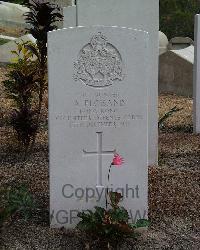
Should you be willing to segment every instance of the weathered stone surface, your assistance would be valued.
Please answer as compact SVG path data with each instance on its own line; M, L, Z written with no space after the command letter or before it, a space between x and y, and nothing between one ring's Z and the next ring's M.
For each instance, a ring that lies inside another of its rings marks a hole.
M16 4L5 2L0 1L0 27L12 26L23 27L25 26L25 20L23 15L28 11L29 11L29 9L25 7L18 4Z
M191 98L193 91L193 73L194 51L194 46L191 45L191 46L184 49L178 50L170 50L163 54L159 56L159 92L162 93L170 93L184 96L188 97L189 95Z
M70 7L63 8L63 17L64 15L63 22L63 26L64 28L71 27L76 27L77 25L77 15L76 15L77 13L76 6L68 6Z

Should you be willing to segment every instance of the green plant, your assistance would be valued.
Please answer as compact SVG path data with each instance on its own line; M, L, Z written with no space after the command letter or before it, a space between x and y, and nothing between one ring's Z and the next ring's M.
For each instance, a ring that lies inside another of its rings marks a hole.
M62 20L63 16L59 13L60 9L57 5L51 4L48 2L40 2L32 0L33 1L24 1L24 5L30 9L30 12L26 12L25 17L26 23L30 25L30 28L27 28L27 31L31 34L32 34L36 41L39 52L39 58L42 65L40 65L44 67L43 63L46 63L47 57L47 36L48 32L56 29L57 27L56 22Z
M88 210L86 212L82 212L78 213L78 217L82 220L76 225L78 229L86 232L93 237L96 237L101 240L106 240L108 245L113 243L117 244L119 240L123 239L125 237L136 237L135 229L141 227L145 227L149 226L149 221L144 219L138 221L134 224L129 223L129 215L127 210L123 207L119 206L120 200L124 197L120 193L116 192L111 192L113 191L108 192L108 188L107 187L106 198L106 209L101 207L95 206L94 211ZM120 155L116 154L115 155L112 162L109 168L108 175L108 182L109 180L112 166L114 165L119 167L123 164L124 160ZM108 204L112 207L108 210ZM109 199L110 202L108 202L108 197Z
M26 13L25 16L26 23L30 25L30 28L27 28L28 32L36 39L37 49L36 51L34 46L28 46L28 49L33 52L38 59L39 63L38 67L39 83L39 105L38 110L40 115L44 92L47 87L47 36L48 32L57 29L56 21L62 20L63 16L59 13L60 9L58 6L48 3L50 2L45 2L41 3L36 1L24 1L24 5L30 9L30 12Z
M32 196L28 190L26 186L22 185L21 186L9 187L11 188L1 190L0 195L1 204L0 207L0 226L2 226L5 221L10 218L12 219L13 217L17 215L21 217L26 220L27 220L31 217L32 213L35 208L36 207L35 202Z
M81 220L77 226L78 229L86 232L94 238L96 237L100 239L104 239L111 244L114 243L118 243L122 238L129 237L136 237L135 229L141 227L145 227L149 226L148 220L139 220L134 224L128 223L129 217L128 212L124 207L120 207L118 203L122 197L121 194L114 192L110 192L109 195L110 199L111 209L105 209L101 207L95 206L94 211L88 210L85 212L78 213L78 216Z
M37 123L39 127L42 104L44 95L47 88L47 36L48 32L56 29L57 27L56 22L62 20L63 16L59 13L60 9L57 5L51 4L48 2L28 1L25 0L23 4L31 10L25 14L25 19L27 24L29 24L29 28L27 30L36 40L36 47L30 44L25 47L32 52L36 57L38 61L38 65L37 69L35 73L38 77L37 83L38 87L38 95L37 118ZM34 135L32 146L34 145L35 139Z
M34 55L31 51L26 48L26 46L30 45L34 46L30 42L26 42L21 44L19 42L17 45L17 50L11 52L16 56L16 57L10 65L10 70L7 75L7 79L3 82L5 89L7 98L12 99L13 101L14 108L10 116L10 124L14 129L17 133L18 139L25 147L25 156L28 149L29 145L31 141L34 137L38 128L37 117L36 118L37 110L34 106L35 93L37 93L38 85L37 86L38 77L35 73L37 69L38 65L37 60L34 60Z
M56 27L55 22L61 19L62 15L58 11L61 9L47 2L42 3L35 1L25 1L24 3L30 10L25 16L26 21L29 25L28 31L36 38L36 45L32 43L28 42L20 44L17 44L17 50L11 52L16 55L16 59L10 65L11 70L7 76L9 78L4 81L7 97L13 100L15 107L10 117L10 123L18 135L18 139L25 147L25 157L27 156L27 152L32 149L33 145L34 145L41 119L41 111L44 95L47 88L47 33L55 29Z
M176 113L182 110L182 107L181 109L176 107L176 106L174 107L164 114L159 120L158 124L158 128L161 129L164 127L164 124L166 121L168 119Z
M2 45L10 41L11 40L5 39L0 38L0 45Z

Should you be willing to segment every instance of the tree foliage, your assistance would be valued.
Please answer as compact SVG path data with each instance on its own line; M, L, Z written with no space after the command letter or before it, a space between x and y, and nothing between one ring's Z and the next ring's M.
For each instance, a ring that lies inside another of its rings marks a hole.
M193 39L194 37L194 18L195 14L199 13L200 9L200 1L198 0L160 0L160 30L164 32L168 37L170 40L172 37L179 36L185 36L189 37Z

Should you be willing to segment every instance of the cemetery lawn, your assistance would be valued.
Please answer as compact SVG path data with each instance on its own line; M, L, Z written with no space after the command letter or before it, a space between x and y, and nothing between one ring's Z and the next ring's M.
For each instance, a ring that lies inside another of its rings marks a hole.
M2 45L10 41L11 40L5 39L1 39L0 37L0 45Z
M153 166L149 168L149 215L151 222L151 226L148 231L141 235L136 242L132 239L124 240L119 249L200 249L200 140L200 136L192 134L192 99L168 94L159 96L159 112L161 116L175 106L183 109L168 120L159 135L159 166ZM49 190L48 157L48 132L46 124L46 119L47 109L43 108L44 115L42 125L32 154L24 162L12 130L6 123L9 109L11 108L12 103L5 99L1 82L5 77L6 69L1 66L0 71L0 178L0 187L20 184L25 183L34 196L37 202L37 208L30 220L26 221L16 217L11 220L7 221L0 235L0 249L70 249L76 250L83 249L89 241L88 236L76 231L68 231L56 229L50 229L48 221ZM99 249L94 244L94 249Z

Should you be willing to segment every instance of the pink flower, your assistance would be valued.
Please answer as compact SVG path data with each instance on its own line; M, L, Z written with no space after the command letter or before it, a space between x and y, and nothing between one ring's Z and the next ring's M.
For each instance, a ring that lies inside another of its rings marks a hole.
M112 165L119 166L119 167L124 163L124 159L118 154L115 154L112 162Z

